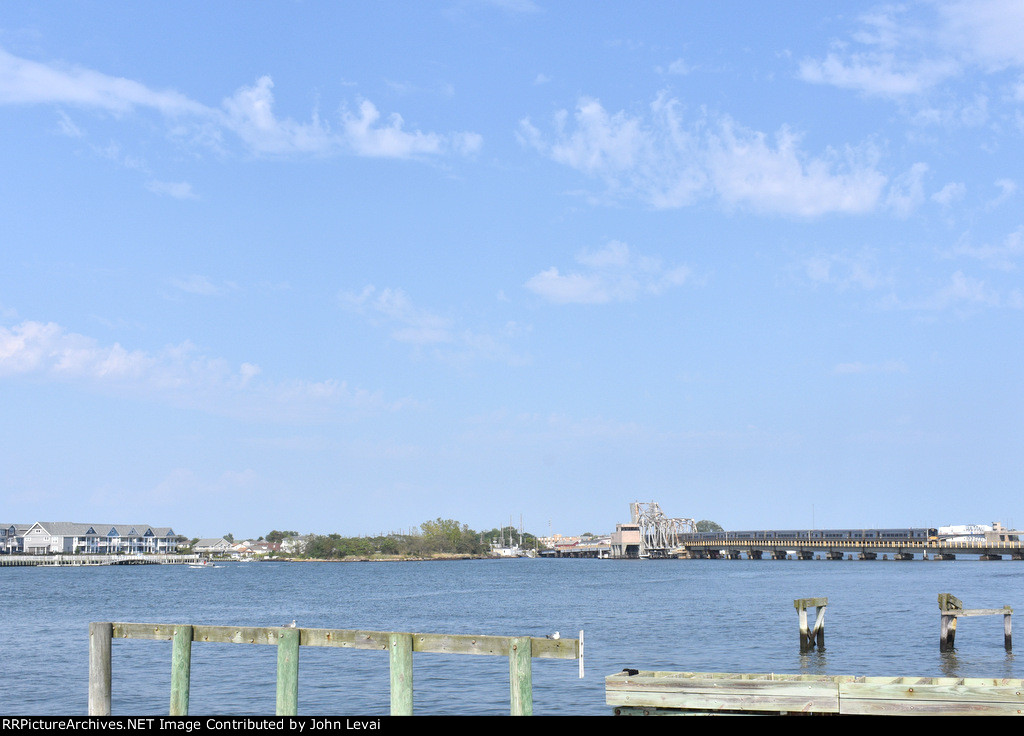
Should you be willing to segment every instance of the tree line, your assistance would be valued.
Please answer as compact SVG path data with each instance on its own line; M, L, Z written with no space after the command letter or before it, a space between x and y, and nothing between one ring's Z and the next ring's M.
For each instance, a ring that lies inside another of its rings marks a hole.
M520 532L510 527L496 528L486 531L477 531L458 521L440 518L420 524L418 532L401 533L397 532L373 536L346 537L339 534L311 535L301 556L316 559L341 559L347 557L367 557L376 555L413 557L445 554L470 556L485 554L490 551L492 542L517 543L522 549L537 549L538 543L535 535Z

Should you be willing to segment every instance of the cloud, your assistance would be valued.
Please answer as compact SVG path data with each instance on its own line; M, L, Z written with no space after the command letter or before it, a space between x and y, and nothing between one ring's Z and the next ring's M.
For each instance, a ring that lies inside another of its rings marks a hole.
M948 85L974 73L989 75L1024 68L1024 47L1019 43L1024 34L1024 6L1016 0L957 0L950 2L929 2L886 6L860 16L848 40L838 40L824 57L803 59L796 74L802 81L853 90L866 95L920 103L929 96L945 91ZM942 111L925 104L924 110L913 114L915 121L978 125L988 120L987 97L976 96L972 101L945 103L957 109Z
M256 380L261 373L259 366L247 362L234 369L224 360L200 355L190 343L167 347L157 352L127 349L119 344L101 345L92 338L68 331L54 323L24 321L12 327L0 327L0 380L21 378L68 383L108 393L161 401L219 414L276 420L297 421L326 418L341 409L373 412L394 409L397 405L386 405L379 396L365 391L350 389L345 382L333 380L315 382L299 380L276 382Z
M1016 270L1018 261L1024 258L1024 226L1006 236L1000 243L992 244L972 245L963 241L951 249L950 255L969 257L985 263L995 269L1008 272Z
M168 120L172 137L220 147L226 132L235 135L251 153L266 155L316 154L321 155L351 154L370 157L405 158L450 154L471 155L480 150L483 140L477 133L461 132L446 134L408 130L401 116L396 113L384 120L372 101L360 101L356 112L341 111L337 131L314 110L308 123L275 114L272 77L263 75L252 86L242 86L217 107L207 106L173 90L152 90L140 82L110 76L100 72L63 64L47 64L19 58L0 48L0 105L64 105L103 111L120 117L146 110L155 112ZM82 131L62 113L61 126L66 135L80 135ZM176 196L173 190L160 192Z
M125 114L139 107L151 108L171 117L208 114L208 108L175 91L154 91L135 81L110 76L89 69L61 64L48 65L14 56L0 48L0 104L64 104L103 109L114 114Z
M581 97L572 115L564 109L555 115L553 133L546 137L528 118L520 121L519 139L557 162L603 181L610 197L635 197L656 208L677 208L693 204L701 199L716 198L726 206L745 207L758 212L814 217L830 213L864 213L878 208L888 178L876 169L877 153L872 145L831 149L814 157L800 149L801 136L784 126L773 136L743 127L727 116L715 116L703 111L687 121L680 101L662 94L652 103L645 117L624 112L609 113L598 100Z
M831 53L821 60L808 59L801 62L798 75L803 81L834 86L858 91L870 96L897 97L922 94L958 73L960 67L953 62L944 60L904 62L890 52L878 53L859 53L845 54Z
M438 360L451 364L463 365L476 360L496 360L512 364L523 364L527 359L512 352L507 342L523 332L522 326L509 322L502 329L491 333L481 333L459 326L455 320L418 307L402 289L392 288L379 289L369 284L359 292L341 292L338 297L340 305L347 310L367 316L374 325L387 327L393 340L428 350Z
M189 182L165 182L152 180L146 184L146 188L157 194L169 196L173 198L185 200L198 198Z
M948 207L962 200L966 192L966 186L961 182L950 182L937 192L932 195L931 199L944 207Z
M921 299L902 302L894 305L902 308L921 311L940 311L948 309L960 309L970 311L980 307L993 308L1024 309L1024 295L1018 288L1005 291L991 287L982 280L968 275L959 269L949 277L948 281L929 296Z
M806 276L814 283L831 286L841 291L853 288L865 290L872 290L891 283L891 279L880 272L876 256L872 251L865 249L855 254L837 253L815 256L804 261L802 265Z
M530 278L525 284L526 288L549 301L560 304L601 304L618 301L631 301L642 295L657 295L668 289L685 283L691 272L685 267L664 268L658 259L634 255L624 243L614 241L598 251L582 251L575 259L586 270L563 274L554 266Z

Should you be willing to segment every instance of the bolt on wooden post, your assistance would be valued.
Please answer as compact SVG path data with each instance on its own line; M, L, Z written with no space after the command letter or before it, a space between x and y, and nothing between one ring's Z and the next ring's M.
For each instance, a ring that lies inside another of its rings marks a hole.
M794 606L797 610L799 618L800 644L800 652L806 652L816 647L820 650L824 649L824 617L828 601L827 597L794 599ZM816 614L813 628L809 628L807 610L812 607L816 608Z

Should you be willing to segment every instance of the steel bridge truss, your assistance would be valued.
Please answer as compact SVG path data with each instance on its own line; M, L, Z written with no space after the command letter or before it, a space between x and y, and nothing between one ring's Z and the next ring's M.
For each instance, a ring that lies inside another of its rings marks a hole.
M656 502L638 502L630 503L632 521L639 526L641 538L639 554L640 558L661 558L674 556L683 546L679 538L681 534L697 532L696 523L693 519L683 518L667 518Z

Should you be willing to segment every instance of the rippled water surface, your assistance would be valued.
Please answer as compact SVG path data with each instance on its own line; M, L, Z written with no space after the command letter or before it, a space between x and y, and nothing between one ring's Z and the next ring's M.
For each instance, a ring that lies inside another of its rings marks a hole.
M0 683L0 713L26 715L84 714L87 710L89 621L281 626L295 619L301 627L513 636L559 632L565 637L585 636L585 678L579 679L576 661L533 660L535 713L540 714L605 714L604 677L625 668L685 671L1024 678L1024 669L1004 647L1001 615L961 620L955 653L939 654L938 593L954 593L969 607L1024 607L1024 563L1009 561L640 561L522 559L473 561L224 564L208 571L176 566L69 568L0 568L4 594L0 646L8 669ZM275 698L276 650L272 646L195 643L193 647L191 714L273 714ZM383 652L303 647L300 657L299 713L307 715L386 714L389 708L388 655ZM415 711L424 714L506 714L509 708L508 661L503 657L418 654L414 656ZM113 642L113 713L158 714L169 710L170 643L150 641ZM794 598L829 597L824 651L800 655Z

